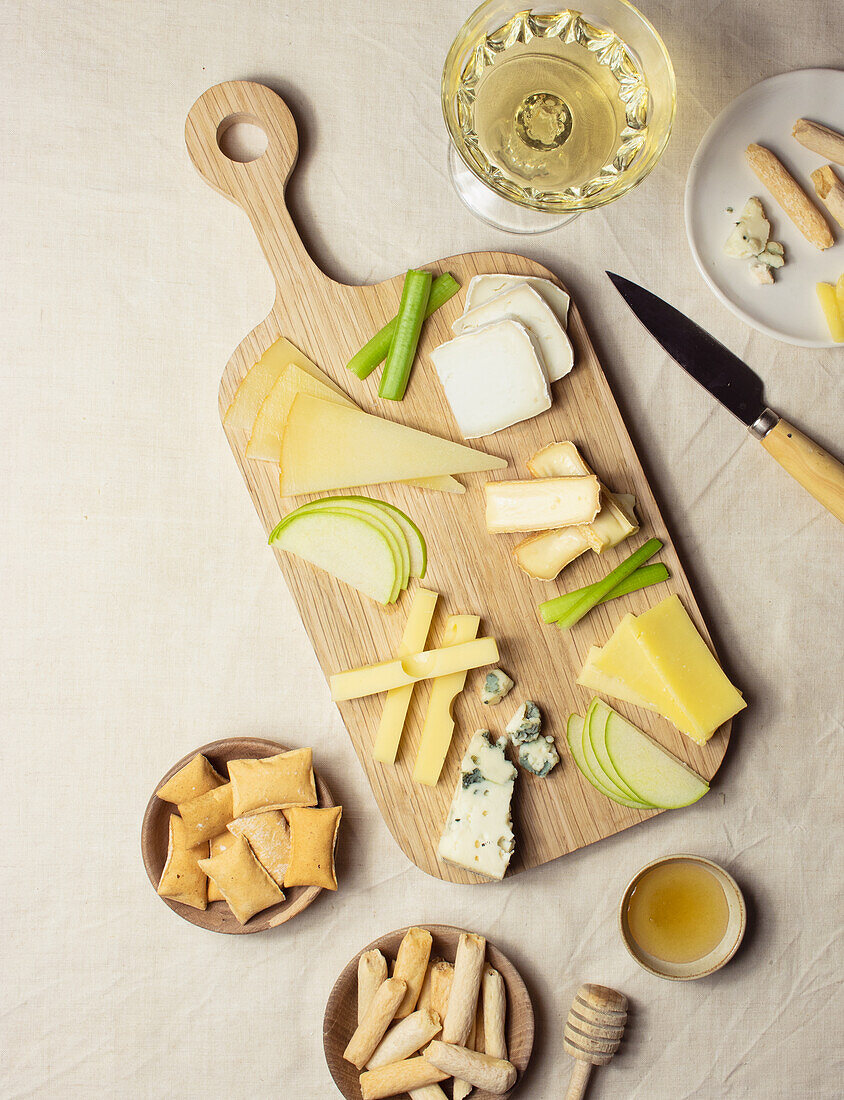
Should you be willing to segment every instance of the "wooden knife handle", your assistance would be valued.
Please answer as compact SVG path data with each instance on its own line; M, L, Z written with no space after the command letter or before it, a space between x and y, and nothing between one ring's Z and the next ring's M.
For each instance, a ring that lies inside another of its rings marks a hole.
M842 523L844 523L844 465L804 434L781 417L776 424L761 440L762 446L793 478Z

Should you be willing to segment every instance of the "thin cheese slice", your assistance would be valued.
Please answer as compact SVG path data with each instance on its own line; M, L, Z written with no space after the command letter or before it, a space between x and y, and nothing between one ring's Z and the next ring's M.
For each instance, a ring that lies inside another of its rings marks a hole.
M433 787L437 784L453 736L454 720L451 713L453 702L465 685L467 671L460 671L436 679L433 683L413 773L414 781ZM456 615L448 617L443 632L442 647L450 647L470 641L476 637L481 618L471 615Z
M599 647L592 646L589 651L580 674L576 682L592 691L624 701L656 713L657 707L627 685L624 681L601 670L597 665L601 651Z
M600 489L598 479L592 476L544 478L534 480L489 482L485 485L487 530L497 533L553 529L588 523L597 515L600 503Z
M420 680L439 677L496 663L500 660L495 638L485 637L458 645L421 652L410 656L342 672L332 675L329 681L333 700L337 702L376 694L414 683Z
M260 407L284 369L292 363L336 393L338 397L348 400L342 390L329 377L286 338L280 336L246 374L224 416L224 423L229 427L251 430L259 411Z
M414 687L410 684L388 691L373 747L373 759L385 764L394 765ZM421 588L416 590L400 644L396 656L403 657L423 651L439 594L429 590Z
M259 408L246 450L247 457L279 464L281 458L282 438L288 413L297 393L304 393L351 408L357 408L347 397L339 395L322 381L303 370L292 362L284 368Z
M704 744L723 723L747 706L739 691L730 682L688 615L678 596L674 594L636 618L631 629L644 656L688 718L687 724L678 727L699 744Z
M690 719L645 655L634 632L635 616L628 614L622 618L612 636L601 650L593 656L593 665L598 671L621 682L634 694L650 702L653 709L685 732L690 726Z
M400 424L299 393L292 404L283 436L280 482L281 496L448 474L474 472L504 468L507 461Z

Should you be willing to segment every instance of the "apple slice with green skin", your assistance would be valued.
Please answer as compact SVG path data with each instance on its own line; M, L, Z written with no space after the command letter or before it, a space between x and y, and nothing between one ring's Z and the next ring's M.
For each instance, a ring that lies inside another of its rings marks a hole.
M608 716L612 712L611 708L600 699L594 698L587 711L586 719L589 741L597 761L600 778L606 779L608 788L615 789L624 796L637 802L638 796L623 780L615 768L606 749L605 734L605 727Z
M677 808L693 804L709 791L709 786L702 778L653 740L610 708L605 727L606 750L615 768L626 784L640 798L660 808Z
M285 516L271 533L268 541L272 544L286 525L301 514L315 512L347 513L353 515L360 515L384 531L399 560L400 568L400 584L399 591L404 590L409 582L411 561L409 548L402 527L385 511L372 505L376 502L370 502L363 498L335 497L321 499L304 505Z
M585 716L582 735L583 754L590 772L597 786L602 789L609 797L621 798L633 803L637 803L644 808L644 803L626 787L622 787L614 782L602 767L593 746L590 728L595 711L591 704Z
M573 758L578 769L587 781L599 792L617 803L636 809L648 809L653 808L620 796L610 793L597 779L591 772L587 764L583 749L584 720L580 715L574 714L568 718L566 733L567 742Z
M382 604L394 602L400 590L400 564L383 528L359 514L310 511L299 514L286 524L273 541L280 548L305 560Z
M354 496L336 496L324 498L312 503L319 504L333 503L345 507L347 502L360 507L364 510L377 509L383 512L401 528L407 541L410 558L410 576L420 579L424 578L427 565L427 549L425 541L419 528L400 508L379 499L352 495Z

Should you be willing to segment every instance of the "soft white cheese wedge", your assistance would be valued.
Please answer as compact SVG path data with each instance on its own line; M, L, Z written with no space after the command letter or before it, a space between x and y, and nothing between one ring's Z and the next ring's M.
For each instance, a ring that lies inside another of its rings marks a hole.
M509 319L497 321L441 345L431 352L431 357L447 398L464 438L469 439L485 436L537 415L551 407L551 397L543 364L527 329L517 321Z
M536 291L523 282L505 290L465 313L453 323L452 328L458 336L504 318L513 318L521 322L535 339L545 365L549 382L556 381L570 372L574 363L573 349L565 330L550 306Z
M596 517L600 507L600 484L594 475L575 477L548 478L524 481L510 481L490 482L485 485L487 529L492 533L542 531L589 523Z
M517 770L504 754L503 742L493 743L487 730L480 730L475 733L461 762L461 770L438 851L441 859L492 879L503 879L515 846L510 807Z
M568 294L550 280L538 277L522 276L506 274L483 274L472 277L467 289L464 310L464 314L487 301L496 295L517 285L527 285L538 293L550 306L562 326L566 328L570 298Z

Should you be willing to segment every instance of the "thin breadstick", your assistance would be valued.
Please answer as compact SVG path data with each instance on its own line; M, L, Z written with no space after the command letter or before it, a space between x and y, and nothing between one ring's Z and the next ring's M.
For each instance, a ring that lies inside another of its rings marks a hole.
M378 950L362 952L358 962L358 984L357 1023L361 1022L377 990L387 977L387 963L382 953Z
M439 1016L429 1010L417 1010L396 1024L387 1032L366 1064L366 1069L374 1069L387 1064L403 1060L415 1053L441 1031L441 1022Z
M817 195L825 204L830 213L840 226L844 229L844 185L836 174L831 165L826 165L811 172L811 178Z
M768 189L784 211L807 240L822 251L834 244L833 235L823 215L794 178L770 150L757 144L749 144L746 151L746 157L750 166L759 179Z
M452 1092L453 1100L464 1100L471 1092L473 1087L469 1082L459 1079L455 1079L453 1083ZM476 1010L467 1044L471 1050L477 1050L476 1042L478 1018L478 1011ZM478 1007L480 1007L480 997L478 1000Z
M411 927L402 940L397 953L394 976L406 982L407 986L405 997L396 1014L397 1019L401 1019L409 1015L414 1010L426 974L432 946L432 936L425 928Z
M486 942L484 938L472 933L461 933L458 944L455 961L453 982L447 1010L443 1024L443 1042L463 1045L467 1041L475 1014L484 961Z
M410 1100L448 1100L446 1094L438 1084L432 1084L421 1088L408 1090Z
M361 1074L360 1085L362 1100L378 1100L414 1090L446 1080L451 1075L438 1069L430 1062L421 1056L389 1064Z
M432 1007L431 1002L431 994L433 967L438 960L434 959L429 962L416 1005L416 1009L429 1009Z
M344 1059L355 1065L358 1070L362 1070L380 1042L406 992L406 983L400 979L388 978L380 986L372 1000L363 1018L351 1038L343 1054Z
M484 970L482 988L484 1031L484 1052L494 1057L503 1059L507 1059L507 1049L505 1028L506 1012L506 993L502 976L494 968L487 966Z
M793 135L803 146L840 165L844 165L844 135L823 125L801 118L796 121L793 128Z
M454 973L454 965L445 961L439 961L432 966L431 1000L431 1009L438 1014L443 1022L447 1013Z
M481 1053L489 1053L486 1049L485 1033L484 1014L482 999L483 998L479 997L476 1013L474 1038L471 1044L471 1048Z
M508 1061L470 1050L464 1046L451 1044L434 1039L424 1051L424 1058L443 1072L466 1081L478 1088L497 1094L505 1093L515 1084L517 1077L517 1068Z

